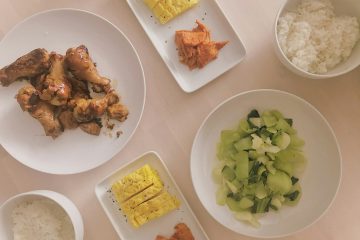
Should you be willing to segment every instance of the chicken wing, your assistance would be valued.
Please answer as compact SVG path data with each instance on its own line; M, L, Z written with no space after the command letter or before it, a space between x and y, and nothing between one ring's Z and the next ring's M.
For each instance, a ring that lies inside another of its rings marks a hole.
M124 122L127 118L129 113L128 108L124 105L120 103L116 103L116 104L111 105L107 107L107 113L110 119L114 119L120 121L120 122Z
M17 100L21 107L23 111L29 112L32 117L38 120L41 124L45 131L46 136L50 136L54 139L60 135L63 130L58 119L54 115L54 106L48 103L41 100L37 91L33 86L29 85L21 88L18 92L17 97L16 95Z
M119 102L119 96L113 91L104 96L103 98L91 99L87 99L79 98L81 99L76 99L74 105L75 105L73 113L75 118L78 122L88 122L103 115L107 109L107 107Z
M75 118L74 118L73 114L74 113L69 110L65 110L60 113L58 118L61 124L64 129L74 129L78 127L79 125Z
M4 86L8 86L12 83L19 79L24 78L30 78L35 77L47 71L50 67L49 60L49 56L48 52L44 49L39 49L34 50L23 56L17 59L16 61L0 70L0 83Z
M104 85L92 84L92 90L96 93L108 93L113 90L112 86L110 85L112 84Z
M72 87L71 95L72 93L72 99L76 99L83 98L87 99L91 98L90 96L90 92L88 86L88 82L86 81L79 80L73 77L69 76L68 77Z
M158 237L157 235L155 240L169 240L169 239L163 236L158 235Z
M68 68L73 75L80 80L84 80L96 84L103 86L110 84L110 80L104 77L100 76L98 72L94 63L89 55L89 52L85 45L81 45L76 48L71 48L67 50L65 59Z
M50 61L51 65L49 74L45 78L42 83L40 93L40 97L42 100L49 101L53 105L58 106L65 105L71 96L71 86L69 80L68 80L63 66L64 62L64 58L61 54L51 53L50 56Z
M102 126L96 121L90 121L92 122L82 123L79 125L80 129L89 134L97 136L100 134L101 128Z

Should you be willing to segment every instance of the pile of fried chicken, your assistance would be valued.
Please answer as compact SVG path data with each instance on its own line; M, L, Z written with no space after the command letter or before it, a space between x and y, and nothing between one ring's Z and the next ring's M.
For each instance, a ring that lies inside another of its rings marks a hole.
M29 80L29 84L21 88L15 96L23 111L27 111L31 116L39 121L44 129L46 135L56 139L64 130L69 129L81 128L85 132L94 135L99 135L102 127L101 117L106 114L109 119L114 119L122 122L126 120L129 113L127 107L120 102L120 98L111 85L110 80L100 75L97 70L96 65L92 60L87 49L83 44L77 47L68 49L65 56L59 54L55 52L50 53L44 49L36 49L19 58L13 63L5 67L0 70L0 82L2 86L8 86L17 80L25 79ZM93 93L97 93L101 96L97 98L92 97Z
M180 30L176 31L175 36L175 41L177 48L180 61L188 66L190 70L197 68L202 68L208 64L208 63L217 58L219 50L223 48L229 41L224 41L218 42L212 41L210 36L210 32L205 25L198 20L195 20L198 26L192 30Z
M174 227L175 229L175 233L169 238L167 238L163 236L158 235L155 240L193 240L195 239L193 236L191 231L185 223L179 223Z

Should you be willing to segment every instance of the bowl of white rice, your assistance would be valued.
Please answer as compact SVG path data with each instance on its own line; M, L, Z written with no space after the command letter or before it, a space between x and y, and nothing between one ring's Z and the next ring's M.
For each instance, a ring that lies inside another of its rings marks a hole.
M278 12L275 23L275 46L276 52L281 62L293 72L304 77L315 79L321 79L335 77L346 73L354 69L360 65L360 0L287 0Z
M3 240L82 240L84 235L83 222L80 213L74 204L67 198L61 194L52 191L44 190L40 190L19 194L9 199L0 206L0 239Z

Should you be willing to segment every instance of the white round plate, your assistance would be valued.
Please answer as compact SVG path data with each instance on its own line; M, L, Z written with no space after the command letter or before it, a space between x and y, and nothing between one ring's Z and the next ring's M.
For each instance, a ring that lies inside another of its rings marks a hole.
M39 13L26 19L11 30L0 43L0 67L4 67L14 61L19 57L36 48L42 48L64 54L68 48L83 44L88 47L91 57L96 63L100 74L112 80L112 84L120 95L123 103L128 107L130 112L129 117L119 128L123 133L118 139L114 131L112 137L103 134L110 131L104 129L100 136L91 136L78 129L65 131L61 136L54 140L50 137L45 136L44 131L38 121L32 118L27 112L23 112L14 97L21 86L25 85L25 82L17 82L7 87L0 87L0 143L13 157L28 167L44 172L54 174L72 174L86 171L94 168L108 161L123 148L132 136L140 121L145 103L145 82L143 70L138 56L133 46L124 34L115 26L103 18L89 12L72 9L57 9Z
M212 217L226 227L238 233L249 236L263 238L281 237L295 233L312 224L322 216L331 204L338 190L341 177L341 157L339 147L335 136L330 126L323 116L311 105L304 100L292 94L276 90L254 90L237 95L225 101L209 114L198 131L193 144L191 156L191 173L193 185L200 200ZM217 187L212 178L212 171L217 162L216 153L216 147L220 137L220 132L225 129L235 129L241 119L245 117L253 108L261 112L265 110L277 109L287 117L294 119L294 126L298 131L298 135L305 140L304 152L308 162L304 173L300 179L303 195L296 207L282 207L278 213L272 211L260 218L261 228L255 228L235 219L232 212L225 206L217 206L215 194Z

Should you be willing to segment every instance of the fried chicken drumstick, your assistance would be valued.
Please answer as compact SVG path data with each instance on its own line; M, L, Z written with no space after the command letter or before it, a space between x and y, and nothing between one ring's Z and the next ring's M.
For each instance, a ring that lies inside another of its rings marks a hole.
M17 100L21 107L23 111L29 112L31 116L39 121L43 127L45 131L46 136L50 136L54 139L60 135L63 130L58 119L54 115L54 106L46 102L40 100L39 95L36 89L32 85L28 85L21 88L18 92L17 97L16 95Z
M88 49L83 45L68 49L65 56L52 52L50 54L44 49L36 49L19 58L13 63L0 70L0 85L7 86L15 81L22 78L28 79L31 84L21 88L16 96L17 100L23 111L27 111L31 116L39 121L45 130L45 134L55 139L66 129L75 129L79 127L82 131L92 135L99 135L101 131L102 125L101 118L107 115L107 120L114 119L122 122L126 120L129 113L127 107L120 102L120 98L110 84L110 80L99 75L96 66L90 57ZM102 94L96 99L93 92ZM93 91L90 91L90 86Z
M110 80L104 77L100 76L98 72L94 63L90 57L88 49L83 45L78 46L80 47L75 48L71 48L67 50L65 60L70 72L78 79L90 82L94 84L102 86L106 86L110 84Z
M47 50L38 48L19 58L16 61L0 70L0 82L2 86L8 86L12 83L21 78L30 78L35 77L42 74L48 70L50 66L49 61L49 55Z
M67 77L63 66L64 62L64 58L61 54L51 53L50 56L50 61L51 65L49 74L44 77L42 84L41 89L37 89L40 91L40 97L42 100L49 101L52 105L59 106L67 104L68 99L71 97L71 86L69 81Z

